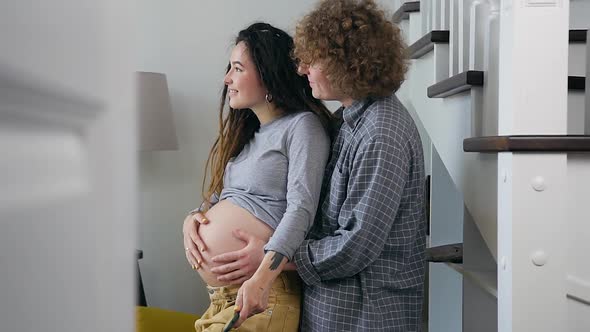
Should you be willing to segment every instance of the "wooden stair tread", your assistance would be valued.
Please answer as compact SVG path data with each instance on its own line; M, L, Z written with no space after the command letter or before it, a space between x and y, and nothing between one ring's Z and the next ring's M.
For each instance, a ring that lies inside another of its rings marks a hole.
M586 77L580 76L568 76L568 90L585 90L585 85Z
M428 262L443 263L463 263L463 243L455 243L453 244L444 245L440 246L432 247L426 249L426 259Z
M463 150L466 152L482 152L486 153L509 152L590 152L590 135L510 135L508 136L493 136L468 138L463 141Z
M587 39L587 29L576 29L574 30L569 30L569 42L572 43L586 43Z
M473 86L483 86L484 80L484 75L483 71L469 70L453 76L428 87L427 92L428 98L442 98L457 94L470 89Z
M397 24L401 22L402 20L410 18L409 17L409 13L412 12L419 12L420 10L420 2L418 1L410 1L403 3L400 7L392 16L392 21Z
M449 30L433 30L422 37L414 43L408 47L408 52L411 59L416 59L421 57L429 52L434 49L434 44L439 43L449 43Z

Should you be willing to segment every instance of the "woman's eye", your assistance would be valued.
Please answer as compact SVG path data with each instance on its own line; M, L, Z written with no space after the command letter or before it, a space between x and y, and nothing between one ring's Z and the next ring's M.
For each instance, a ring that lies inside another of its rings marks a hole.
M242 69L241 68L237 68L236 66L235 71L238 72L242 72Z

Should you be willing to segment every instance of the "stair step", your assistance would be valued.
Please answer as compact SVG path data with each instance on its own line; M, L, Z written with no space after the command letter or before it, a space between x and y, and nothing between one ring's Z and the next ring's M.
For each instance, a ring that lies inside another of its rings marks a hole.
M512 135L510 136L493 136L468 138L463 141L463 150L466 152L481 152L486 153L509 152L590 152L590 135Z
M587 39L587 29L581 29L579 30L569 30L569 42L572 43L586 43Z
M463 243L456 243L454 244L444 245L435 247L431 247L426 249L426 259L428 262L443 263L463 263Z
M471 89L472 86L483 86L484 79L484 75L483 71L479 71L469 70L456 75L428 87L427 94L429 98L442 98L457 94L464 91Z
M400 6L400 7L392 16L392 21L397 24L401 22L401 21L409 18L409 13L412 12L419 12L420 10L420 2L418 1L409 1L404 3Z
M568 76L568 90L585 90L585 85L586 77L578 76Z
M433 30L424 36L408 47L408 51L411 59L417 59L421 57L434 49L434 44L439 43L449 43L449 36L450 34L448 30Z

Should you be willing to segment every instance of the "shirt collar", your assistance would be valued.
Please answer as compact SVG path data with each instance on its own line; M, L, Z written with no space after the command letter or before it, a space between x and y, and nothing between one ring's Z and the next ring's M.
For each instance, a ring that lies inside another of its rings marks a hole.
M350 106L346 107L342 110L342 116L344 121L348 124L350 128L354 128L357 122L367 108L372 102L370 98L364 98L366 99L358 100L354 101Z

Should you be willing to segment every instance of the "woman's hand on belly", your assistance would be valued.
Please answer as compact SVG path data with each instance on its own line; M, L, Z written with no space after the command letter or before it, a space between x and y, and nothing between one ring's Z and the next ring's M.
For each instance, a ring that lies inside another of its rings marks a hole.
M228 200L222 200L205 213L206 218L210 220L209 224L199 226L198 233L203 242L207 247L206 251L202 252L202 268L198 271L203 280L210 286L222 286L232 284L239 284L251 277L258 267L264 255L264 247L274 230L244 209ZM238 230L248 229L248 233L242 234ZM218 261L212 259L217 256L221 256L222 260ZM226 252L230 254L227 260Z
M195 213L193 214L189 214L185 219L183 225L183 241L185 249L185 255L189 263L193 269L198 269L204 259L200 253L206 249L205 245L198 233L199 224L206 224L209 222L202 213Z
M264 258L264 246L267 242L241 229L235 229L232 233L234 237L244 242L246 246L238 250L229 252L212 257L212 261L219 265L211 269L211 272L217 275L217 280L224 282L226 284L240 284L252 277L260 265Z

